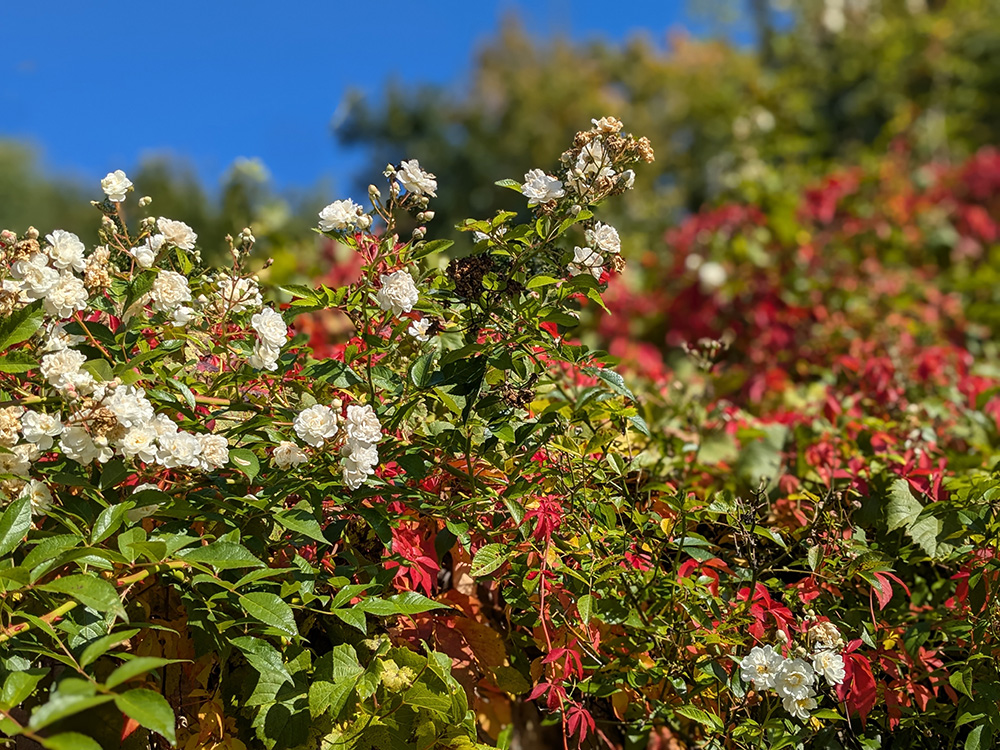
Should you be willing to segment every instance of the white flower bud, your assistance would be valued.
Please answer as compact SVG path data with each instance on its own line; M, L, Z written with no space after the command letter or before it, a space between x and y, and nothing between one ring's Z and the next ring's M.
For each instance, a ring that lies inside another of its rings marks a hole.
M143 208L148 207L152 202L152 198L149 196L141 196L138 202L138 205Z
M368 192L369 196L373 199L377 199L381 197L381 194L379 188L373 184L368 185Z
M426 234L426 229L423 227L418 227L413 230L412 235L413 239L418 241L423 239Z

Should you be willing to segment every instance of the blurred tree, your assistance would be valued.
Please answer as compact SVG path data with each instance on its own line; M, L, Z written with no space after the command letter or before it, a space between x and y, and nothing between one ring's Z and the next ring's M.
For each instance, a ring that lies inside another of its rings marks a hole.
M747 7L764 48L760 54L721 41L672 36L665 48L639 37L623 45L532 39L514 19L506 22L497 38L481 49L464 88L425 86L413 91L392 84L375 103L351 94L349 114L335 132L343 143L369 149L373 167L414 157L440 178L441 190L435 209L442 223L452 225L469 216L483 216L502 208L521 208L515 195L481 188L490 175L505 174L518 179L531 167L554 168L549 155L592 118L615 113L631 131L649 134L658 155L653 169L643 169L633 200L625 202L629 227L638 228L625 245L658 233L684 213L749 186L758 200L766 193L770 173L804 178L821 173L835 160L857 161L885 149L892 140L905 135L913 148L928 155L964 156L982 144L1000 142L1000 8L996 0L953 0L928 6L923 0L807 0L788 8L752 0Z

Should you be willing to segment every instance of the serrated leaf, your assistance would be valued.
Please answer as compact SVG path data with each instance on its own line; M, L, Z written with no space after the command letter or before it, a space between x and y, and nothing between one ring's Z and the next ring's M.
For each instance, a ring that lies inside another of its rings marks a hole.
M597 377L604 382L616 393L624 396L635 402L637 398L626 385L622 376L613 370L606 368L598 368L588 367L583 369L584 373L593 377Z
M525 286L528 290L539 288L558 283L562 279L544 275L537 275L530 279Z
M477 551L473 559L469 574L473 577L479 577L487 575L498 569L508 559L509 555L504 546L500 544L488 544Z
M36 587L41 590L69 595L91 609L103 613L111 613L125 620L126 614L118 595L113 585L106 580L92 575L80 574L75 574L56 579L50 583Z
M283 510L275 514L276 521L287 529L298 533L324 544L329 544L328 540L324 537L322 529L312 512L307 502L302 500L292 508Z
M20 671L11 672L5 679L0 697L0 707L8 711L18 706L31 695L37 685L48 673L50 669L29 669Z
M593 597L589 594L580 597L577 603L577 608L582 620L584 624L588 624L591 618L593 611Z
M208 545L184 549L177 553L178 557L186 562L206 564L218 570L264 567L264 563L255 556L245 547L239 543L224 541L216 541Z
M364 612L358 609L335 609L331 610L331 614L337 617L348 625L359 630L364 634L367 634L367 621Z
M259 461L256 456L251 450L236 448L229 450L229 455L230 463L246 475L250 483L258 476L260 469Z
M9 373L21 373L29 371L38 367L39 363L36 358L29 353L24 351L14 351L0 357L0 372Z
M723 730L723 723L720 717L715 714L690 705L685 705L674 709L675 713L679 714L687 718L719 731Z
M887 508L887 523L890 531L905 527L905 533L930 557L935 557L939 550L938 537L942 529L942 521L932 516L921 516L924 507L912 494L908 482L904 479L896 479L889 490L889 502Z
M123 643L138 633L139 629L131 629L103 636L93 641L86 646L79 658L80 665L85 666L89 665L102 655L112 648Z
M495 185L501 187L513 190L519 193L523 193L522 183L520 183L515 180L507 178L493 182Z
M172 745L176 743L175 730L175 717L172 709L166 699L160 694L149 689L137 688L126 692L115 697L115 704L121 711L144 727L161 735Z
M31 512L30 497L26 496L12 502L0 518L0 556L6 556L16 548L24 538L31 526Z
M120 526L127 511L133 507L134 503L128 501L105 508L100 514L95 522L91 532L91 544L95 545L111 536Z
M37 301L7 315L0 324L0 352L4 352L8 348L29 339L38 329L44 320L44 314L41 301Z
M291 607L275 594L264 592L256 592L239 596L240 602L246 613L251 617L279 630L292 637L297 636L298 632Z
M419 388L425 388L430 384L436 352L428 352L415 359L409 370L409 376L412 383Z

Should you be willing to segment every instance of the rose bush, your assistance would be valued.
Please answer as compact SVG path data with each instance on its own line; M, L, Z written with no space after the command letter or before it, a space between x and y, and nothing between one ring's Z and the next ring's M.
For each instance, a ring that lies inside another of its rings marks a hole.
M332 268L326 284L267 289L268 260L256 258L250 229L230 240L228 269L206 268L192 227L135 208L125 174L106 177L100 245L89 251L68 232L2 234L0 473L0 732L45 747L323 748L546 747L877 747L933 741L987 748L1000 727L997 663L997 456L1000 380L984 322L966 322L962 307L980 291L961 277L895 263L901 235L908 261L921 245L903 214L872 219L871 198L833 178L795 204L731 206L690 217L667 236L669 251L626 262L618 229L598 220L600 209L634 185L633 165L653 160L652 146L607 116L578 134L559 162L496 184L520 193L523 209L461 224L466 246L426 239L431 198L448 189L414 159L387 167L385 187L370 186L371 210L340 200L319 212L318 231L355 253L352 266ZM952 225L963 238L997 214L990 181L979 171L973 223Z

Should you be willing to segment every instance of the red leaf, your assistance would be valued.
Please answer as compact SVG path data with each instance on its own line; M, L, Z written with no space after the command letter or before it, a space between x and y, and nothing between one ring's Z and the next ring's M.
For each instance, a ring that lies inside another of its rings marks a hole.
M125 719L121 738L121 742L123 742L142 725L134 719L123 714L123 718Z

